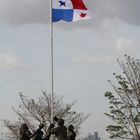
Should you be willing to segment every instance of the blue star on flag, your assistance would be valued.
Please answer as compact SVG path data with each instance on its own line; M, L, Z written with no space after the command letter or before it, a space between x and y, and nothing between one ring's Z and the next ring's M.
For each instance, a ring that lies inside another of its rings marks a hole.
M64 2L60 0L60 2L59 0L60 6L66 6L66 2Z

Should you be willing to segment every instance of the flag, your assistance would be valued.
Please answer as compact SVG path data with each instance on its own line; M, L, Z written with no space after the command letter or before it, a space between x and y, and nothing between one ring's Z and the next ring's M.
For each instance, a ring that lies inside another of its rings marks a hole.
M52 22L56 22L62 20L66 21L67 22L71 22L79 20L87 19L91 18L89 16L89 12L85 5L84 4L82 0L51 0L53 1L52 8Z

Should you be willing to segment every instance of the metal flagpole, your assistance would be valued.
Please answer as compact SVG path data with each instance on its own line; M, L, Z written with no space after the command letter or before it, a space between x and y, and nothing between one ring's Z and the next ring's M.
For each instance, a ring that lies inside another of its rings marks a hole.
M53 29L52 14L52 7L53 3L52 0L50 0L50 42L51 56L51 120L53 123L54 109L54 67L53 64L54 66L53 54L54 56L53 51Z

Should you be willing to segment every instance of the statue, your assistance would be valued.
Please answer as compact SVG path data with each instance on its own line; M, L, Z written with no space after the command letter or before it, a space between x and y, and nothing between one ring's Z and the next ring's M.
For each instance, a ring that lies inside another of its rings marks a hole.
M67 129L65 125L64 127L64 120L61 118L58 119L57 117L53 117L57 120L54 120L57 122L58 126L54 128L54 124L51 124L48 129L48 133L53 134L57 137L57 140L67 140Z
M76 136L76 132L74 130L74 126L73 125L69 125L68 127L67 140L75 140Z
M20 128L19 130L20 136L20 140L30 140L30 138L31 138L38 134L44 126L44 124L39 125L39 130L38 128L36 132L32 134L29 129L27 125L28 124L23 123Z
M33 140L50 140L51 133L50 135L50 133L46 133L48 134L44 137L43 138L43 133L44 135L43 131L39 131L35 136Z

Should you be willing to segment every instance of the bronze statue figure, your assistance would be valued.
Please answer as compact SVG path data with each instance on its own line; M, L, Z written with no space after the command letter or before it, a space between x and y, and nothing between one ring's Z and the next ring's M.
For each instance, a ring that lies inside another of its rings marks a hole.
M61 118L57 120L57 122L58 126L54 128L54 124L51 124L48 130L48 131L50 134L54 134L57 138L57 140L67 140L67 129L65 125L64 127L64 120Z
M67 140L75 140L76 136L76 132L74 130L74 126L73 125L69 125L68 127Z

